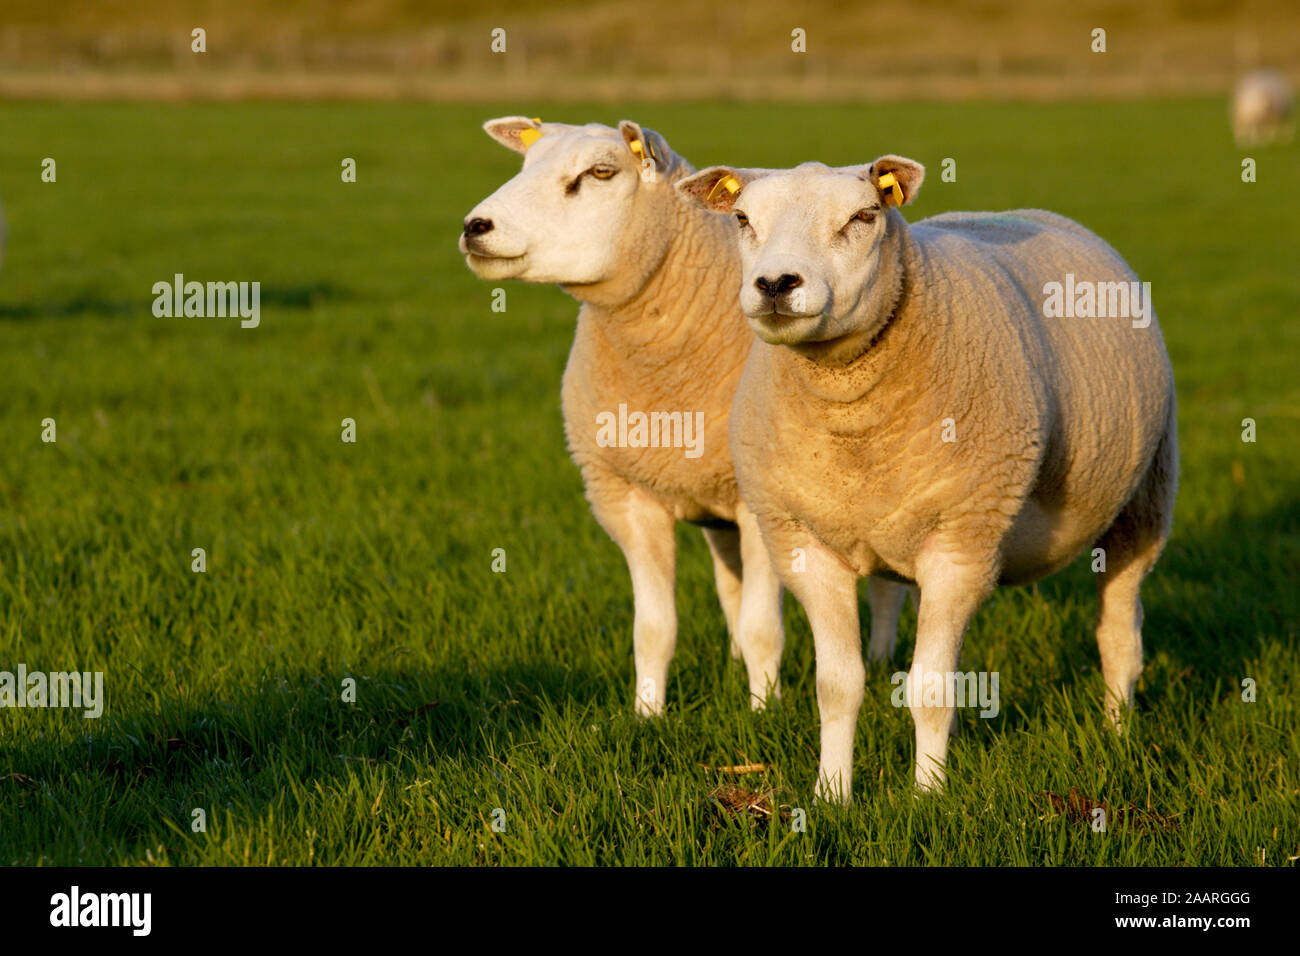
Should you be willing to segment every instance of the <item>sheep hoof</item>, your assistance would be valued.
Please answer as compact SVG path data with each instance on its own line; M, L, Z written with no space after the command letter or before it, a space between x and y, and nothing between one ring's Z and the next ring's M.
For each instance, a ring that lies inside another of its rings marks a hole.
M663 716L664 710L662 703L649 703L639 698L635 701L634 708L634 713L636 717L646 719L658 718Z

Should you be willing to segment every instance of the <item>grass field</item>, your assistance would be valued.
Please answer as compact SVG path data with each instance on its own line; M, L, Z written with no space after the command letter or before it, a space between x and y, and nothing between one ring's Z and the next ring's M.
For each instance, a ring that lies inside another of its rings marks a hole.
M527 102L475 109L422 106L1 106L0 189L10 227L0 294L0 670L103 670L108 707L99 721L59 710L0 710L0 864L1292 864L1299 851L1300 389L1296 381L1300 168L1294 148L1257 151L1258 183L1244 184L1221 102L1092 106L541 107L542 116L567 121L639 119L696 162L783 166L813 158L849 164L894 151L926 162L931 174L910 219L950 210L1043 206L1077 218L1115 244L1152 288L1177 375L1183 471L1173 538L1145 587L1147 661L1132 732L1121 740L1103 730L1092 577L1083 562L1033 588L1000 590L976 616L963 651L964 666L1001 672L1002 713L991 721L964 712L943 795L911 797L911 716L890 706L890 673L908 662L916 619L905 610L896 660L870 669L856 752L856 802L846 810L812 806L818 742L812 643L802 611L788 599L784 703L758 716L748 710L742 667L732 662L701 536L683 527L678 601L682 627L664 720L632 719L631 593L621 555L589 515L563 441L557 393L577 307L558 289L511 285L503 314L454 249L461 216L518 167L477 129L488 116L539 111ZM151 284L180 272L192 279L261 281L262 323L153 317ZM1087 810L1095 800L1111 809L1108 833L1093 833ZM768 771L740 777L702 768L752 762ZM357 159L358 183L340 183L341 158ZM57 160L57 183L40 182L42 158ZM940 181L942 158L957 159L957 182ZM207 549L207 573L189 570L195 547ZM57 443L40 441L44 418L57 420ZM492 549L506 549L507 573L492 573ZM339 700L347 676L357 679L356 704ZM1242 703L1240 682L1257 681L1258 701ZM339 440L346 417L357 421L356 444ZM207 832L191 831L192 809L206 810ZM808 810L806 832L791 828L793 807ZM1241 441L1245 417L1257 421L1258 441Z

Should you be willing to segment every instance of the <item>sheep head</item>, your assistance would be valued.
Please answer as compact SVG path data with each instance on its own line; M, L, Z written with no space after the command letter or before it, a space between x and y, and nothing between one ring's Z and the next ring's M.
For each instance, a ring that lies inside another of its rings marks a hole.
M790 345L831 340L856 331L871 318L858 313L879 271L882 244L889 230L888 207L912 202L921 184L925 170L916 162L889 154L865 166L834 168L810 162L789 170L740 169L714 166L679 181L676 188L683 199L716 212L730 214L736 219L744 276L739 301L757 335L770 344Z
M668 178L683 165L659 134L624 120L617 129L598 124L576 126L520 117L504 117L487 122L483 129L501 144L525 156L522 170L474 208L465 218L458 246L470 268L481 278L492 280L511 278L540 283L558 283L572 290L609 281L631 264L662 259L660 247L669 241L662 215L656 216L651 206L671 208L676 201Z

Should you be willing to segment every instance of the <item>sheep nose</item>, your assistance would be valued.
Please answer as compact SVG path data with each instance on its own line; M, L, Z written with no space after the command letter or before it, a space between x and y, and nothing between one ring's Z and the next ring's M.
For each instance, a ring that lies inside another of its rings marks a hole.
M492 220L477 217L467 220L464 224L463 231L466 236L477 236L491 231L494 227Z
M801 275L786 273L775 279L764 277L757 277L754 284L762 294L773 298L800 286L803 281Z

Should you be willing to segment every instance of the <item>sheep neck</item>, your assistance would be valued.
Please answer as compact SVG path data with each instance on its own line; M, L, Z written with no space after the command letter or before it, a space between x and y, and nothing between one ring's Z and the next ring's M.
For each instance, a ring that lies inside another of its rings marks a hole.
M687 360L698 369L706 354L729 369L743 363L752 336L735 299L740 280L739 258L728 218L692 208L670 196L661 217L669 223L669 239L660 261L639 288L630 290L569 290L585 303L579 318L579 334L600 338L610 353L624 358L627 363L659 368L670 362Z

